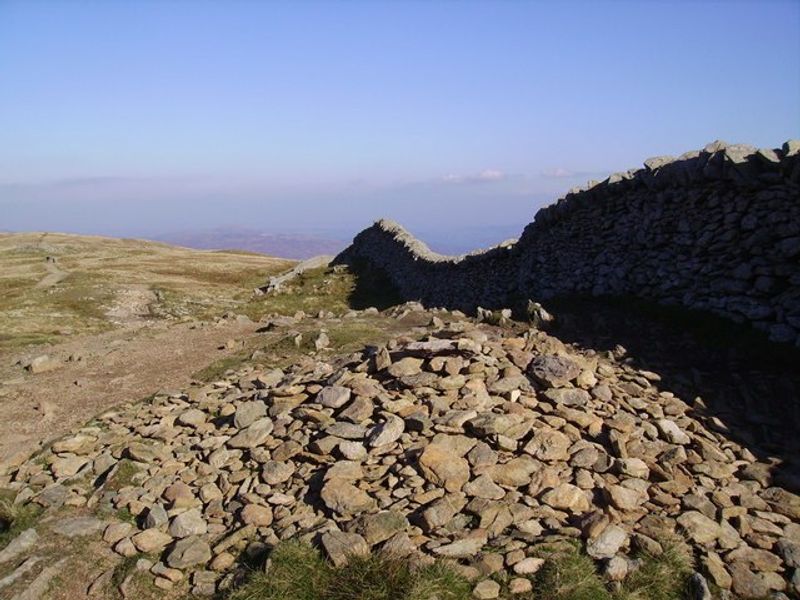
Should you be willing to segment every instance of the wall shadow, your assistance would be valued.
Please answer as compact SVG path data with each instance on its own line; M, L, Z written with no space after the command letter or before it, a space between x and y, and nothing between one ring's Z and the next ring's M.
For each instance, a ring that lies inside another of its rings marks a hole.
M760 462L769 463L772 482L795 492L800 490L800 350L788 345L771 343L764 336L747 325L739 325L712 315L647 303L637 299L570 297L549 301L546 306L557 318L548 331L563 341L602 353L612 351L634 367L658 373L662 380L656 384L660 390L672 392L692 407L692 415L750 450Z

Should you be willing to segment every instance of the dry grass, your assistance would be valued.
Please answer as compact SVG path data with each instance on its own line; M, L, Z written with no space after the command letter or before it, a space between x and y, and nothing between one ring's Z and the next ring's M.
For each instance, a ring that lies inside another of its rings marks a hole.
M0 234L0 349L57 341L61 336L76 333L97 333L116 327L106 312L124 298L126 291L136 288L156 292L156 300L149 308L149 317L156 319L193 318L208 319L247 306L254 288L264 284L269 276L290 268L293 262L250 253L198 251L145 241L58 234ZM57 268L69 274L50 288L36 287L47 274L46 256L55 257Z

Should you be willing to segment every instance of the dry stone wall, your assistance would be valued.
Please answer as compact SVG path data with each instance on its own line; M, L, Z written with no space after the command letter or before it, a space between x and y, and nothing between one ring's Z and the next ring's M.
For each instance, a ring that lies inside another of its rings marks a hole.
M769 335L772 340L800 345L800 141L792 140L775 150L716 142L678 157L657 157L646 160L643 168L615 174L600 182L591 182L538 212L518 241L456 258L434 253L400 226L384 219L360 233L335 262L383 270L403 297L429 304L468 309L509 305L528 298L541 301L567 295L636 296L661 303L708 311L738 322L748 322Z

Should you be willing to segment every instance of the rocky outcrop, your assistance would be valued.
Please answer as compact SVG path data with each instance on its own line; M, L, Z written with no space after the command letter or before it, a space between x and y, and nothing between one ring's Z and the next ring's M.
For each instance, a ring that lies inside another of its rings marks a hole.
M507 306L530 299L541 300L567 295L636 296L657 302L706 311L740 322L748 322L774 340L800 345L800 141L788 141L780 149L762 149L716 142L678 157L659 157L646 160L643 168L620 173L571 192L557 202L539 211L517 242L458 257L438 256L394 222L380 221L360 233L335 262L382 270L405 299L419 300L426 304L466 309Z

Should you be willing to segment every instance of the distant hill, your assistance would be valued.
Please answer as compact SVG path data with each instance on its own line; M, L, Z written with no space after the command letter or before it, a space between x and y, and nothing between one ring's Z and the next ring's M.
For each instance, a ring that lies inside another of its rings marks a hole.
M308 234L282 234L268 233L246 228L222 227L208 230L194 230L168 233L152 236L152 239L190 248L206 249L244 250L283 258L302 259L324 254L336 254L347 246L347 242Z

